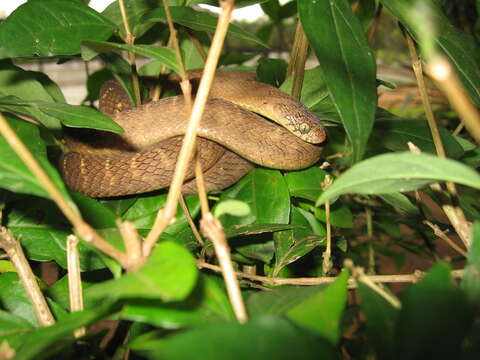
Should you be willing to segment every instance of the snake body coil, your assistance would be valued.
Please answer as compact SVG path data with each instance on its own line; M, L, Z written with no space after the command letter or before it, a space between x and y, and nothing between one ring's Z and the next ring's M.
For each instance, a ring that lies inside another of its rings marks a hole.
M252 163L271 168L290 170L305 168L318 161L322 148L315 144L325 140L325 131L315 116L299 102L277 89L257 82L251 74L218 70L198 132L198 152L204 172L207 190L223 189L233 184L247 173L252 167ZM170 183L181 144L188 122L188 116L182 96L176 96L145 104L134 108L118 84L109 82L103 87L100 102L100 110L114 119L126 131L122 135L90 130L67 131L67 151L62 155L60 166L64 179L71 189L93 197L107 197L141 193L167 187ZM192 163L188 169L183 191L187 193L196 193ZM283 126L276 125L251 111L267 116ZM201 72L195 71L189 73L193 81L201 76Z

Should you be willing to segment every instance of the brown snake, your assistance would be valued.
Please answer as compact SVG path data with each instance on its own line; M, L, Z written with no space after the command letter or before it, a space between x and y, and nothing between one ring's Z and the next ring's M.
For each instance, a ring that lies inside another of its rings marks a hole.
M242 177L253 167L252 163L271 168L290 170L305 168L318 161L322 148L315 144L323 142L327 134L318 119L302 104L274 87L255 81L255 74L218 70L216 75L198 132L197 155L201 159L207 190L218 190L230 186ZM122 135L87 129L67 130L67 149L61 157L60 168L67 185L72 189L92 197L108 197L142 193L167 187L171 180L188 119L182 96L175 96L133 107L127 95L118 83L110 81L103 85L100 98L100 111L112 117L126 132ZM193 167L191 161L183 189L183 193L196 193ZM195 83L201 75L201 71L190 71L190 78ZM254 113L255 112L282 124L281 127Z

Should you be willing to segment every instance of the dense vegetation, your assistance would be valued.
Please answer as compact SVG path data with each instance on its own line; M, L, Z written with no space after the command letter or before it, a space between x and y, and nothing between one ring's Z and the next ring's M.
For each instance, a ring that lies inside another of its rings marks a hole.
M231 23L219 66L254 71L258 79L291 93L301 89L300 99L328 126L328 139L321 164L297 172L256 168L229 189L209 194L208 201L227 238L249 320L232 303L219 270L216 240L207 229L199 240L180 206L174 223L163 231L151 255L133 266L134 251L123 243L139 245L135 230L146 239L167 199L166 191L112 199L92 199L67 189L56 167L63 146L62 129L68 127L121 131L113 121L93 108L103 82L114 78L134 95L135 68L126 52L149 59L137 72L143 78L182 70L168 26L168 15L160 0L125 0L128 22L135 41L127 35L117 0L100 14L88 7L88 0L30 0L0 24L0 226L0 359L84 358L179 359L364 359L477 359L480 354L480 221L479 191L480 187L480 90L479 1L405 0L292 0L281 6L278 0L236 0L236 7L260 2L267 18L251 32ZM195 6L200 3L219 5L217 0L168 0L185 69L203 68L205 61L200 46L208 53L217 18ZM61 89L43 73L23 70L21 66L34 61L56 61L61 68L73 61L89 61L100 58L103 68L88 75L85 106L66 105ZM400 108L380 108L377 94L404 94L405 89L377 76L378 57L389 53L390 32L383 32L386 18L396 27L395 58L416 69L415 88L409 89ZM201 205L198 196L187 196L185 201L196 226L200 225ZM66 250L76 245L74 233L77 237L82 282L75 282L75 251ZM305 63L300 59L309 48L309 58L320 63L301 76ZM275 54L291 51L293 62L269 56L272 43ZM308 41L290 42L291 35ZM429 95L441 100L431 104ZM225 10L232 1L222 1Z

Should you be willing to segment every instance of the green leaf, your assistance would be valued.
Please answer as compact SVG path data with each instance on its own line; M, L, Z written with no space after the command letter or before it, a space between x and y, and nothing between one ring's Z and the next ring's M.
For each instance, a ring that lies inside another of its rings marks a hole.
M158 195L144 196L136 199L133 204L128 203L128 209L123 213L122 218L125 221L129 221L133 222L137 229L141 230L145 229L147 230L151 229L157 216L158 210L164 206L166 198L165 194ZM180 206L175 216L176 220L174 224L168 227L165 231L171 234L175 234L179 231L188 226L188 222ZM200 209L200 204L197 196L186 196L186 201L191 217L195 218Z
M441 49L450 60L452 64L456 69L463 84L477 106L480 106L480 53L478 50L478 42L470 35L461 31L455 26L451 22L443 12L438 1L432 0L413 1L391 0L381 0L380 2L403 24L418 42L425 47L429 45L424 42L433 41L437 47ZM427 29L429 32L427 38L421 33ZM421 12L417 11L419 5L423 6ZM417 13L422 16L412 16ZM424 20L427 15L429 21ZM432 54L424 54L427 56ZM432 23L434 28L431 28Z
M249 205L242 201L232 199L226 200L221 202L216 205L214 212L214 216L218 218L224 214L228 214L234 216L246 216L250 213L250 209Z
M287 186L283 177L279 171L266 169L254 169L236 184L228 190L223 192L220 201L224 201L228 199L234 199L242 201L248 204L251 210L249 215L241 217L235 217L228 215L222 216L222 223L225 229L229 229L237 225L256 224L289 224L290 203L290 199ZM245 237L236 241L236 250L246 257L262 261L268 263L273 256L274 252L273 242L271 241L271 237L262 237Z
M249 215L241 218L236 217L226 216L222 219L222 223L226 229L234 225L250 224L254 223L259 224L288 224L289 220L290 204L290 200L287 186L283 177L279 171L266 169L254 169L231 188L223 193L220 200L234 199L242 201L246 203L250 206L251 211Z
M476 221L473 226L472 241L469 250L467 264L465 268L465 272L462 281L462 287L467 293L475 302L480 303L480 222Z
M480 189L480 176L472 169L459 162L426 154L398 153L389 153L370 158L357 164L337 178L334 182L318 199L317 205L342 194L348 193L371 194L380 194L409 191L417 189L425 185L439 181L450 181Z
M119 50L130 51L142 56L159 61L167 66L174 71L178 73L179 71L178 63L173 49L154 45L134 45L122 44L104 41L84 41L82 44L82 58L87 61L89 61L100 53L110 52Z
M27 101L38 101L53 102L54 99L48 90L49 87L45 87L43 83L38 80L44 74L31 71L26 71L18 67L11 64L9 60L0 61L0 99L0 108L4 111L9 111L32 117L39 121L49 129L60 129L61 125L59 121L43 113L37 109L21 104L15 105L18 100Z
M47 198L50 197L38 180L30 171L23 162L12 149L3 136L0 136L0 187L15 192L30 194ZM46 156L46 152L45 145L40 136L38 127L29 123L5 116L8 123L35 157L72 208L77 211L76 206L70 198L64 184L55 168L50 164Z
M210 322L225 320L233 320L234 316L227 295L219 283L218 278L209 277L204 275L199 278L197 285L193 291L186 299L181 302L165 303L160 300L143 299L131 301L122 311L122 318L128 320L145 322L158 327L173 329Z
M121 134L125 132L117 123L107 116L90 107L56 103L43 103L38 102L38 107L42 112L61 121L63 125L76 128L86 128L112 132Z
M301 225L291 230L277 232L274 234L275 254L275 263L272 276L277 277L282 268L296 261L314 249L325 241L325 231L312 214L299 208L292 206L291 219L291 225ZM311 222L315 223L311 227Z
M467 300L464 292L453 284L450 274L451 267L444 263L440 263L432 267L421 281L407 289L401 296L402 308L398 316L398 322L396 336L396 358L401 359L454 359L460 357L460 351L463 340L474 320L473 309Z
M336 122L340 122L340 116L330 95L323 76L322 70L319 65L317 67L305 71L300 101L319 117L322 120L328 120ZM289 76L279 89L291 94L293 83L293 76Z
M214 32L217 24L217 18L209 14L197 11L189 7L175 6L171 6L170 10L173 21L176 23L197 31L201 31ZM236 38L254 43L266 48L269 47L261 41L258 37L242 29L236 25L230 23L228 31L228 35ZM157 8L145 14L142 18L140 22L142 24L153 22L166 22L165 10L162 8Z
M136 272L127 274L116 280L107 281L89 288L87 294L93 298L111 297L112 298L135 298L160 299L166 302L183 300L192 290L197 282L198 272L196 265L195 260L191 254L181 246L171 242L162 242L157 245L147 263Z
M352 147L352 159L354 163L362 159L372 127L375 115L377 95L376 88L376 69L374 56L364 35L362 27L358 19L353 14L348 0L319 0L315 1L305 0L298 0L298 7L300 18L308 39L320 63L325 81L341 118Z
M107 307L103 306L93 311L89 311L77 312L69 314L52 326L41 328L23 335L21 344L16 353L15 360L36 360L49 358L57 352L68 345L76 341L73 332L77 329L91 324L102 317L108 315L112 311Z
M0 275L0 303L4 309L15 315L24 319L34 327L38 327L39 324L29 298L22 283L21 283L17 273L4 273ZM47 298L47 302L50 309L56 318L63 318L65 314L65 310L51 300Z
M293 359L305 360L317 357L321 354L321 358L327 360L336 358L336 350L323 339L315 338L310 332L299 329L283 318L277 317L264 317L253 319L243 325L233 322L225 322L205 325L181 332L175 333L163 339L147 340L142 343L141 339L130 344L133 350L146 350L147 357L151 359L177 360L192 359L199 360L222 359L241 360L239 359L262 360L266 359L287 360Z
M316 167L312 167L307 169L298 171L291 171L285 174L285 180L288 186L289 190L291 196L298 197L309 200L314 201L318 198L323 191L321 184L324 180L327 173L323 170Z
M73 232L67 221L62 214L57 208L53 202L38 198L28 197L24 199L10 203L11 209L8 213L6 225L20 241L29 259L36 261L54 261L65 269L67 267L66 252L66 237ZM90 271L104 268L105 266L102 261L90 247L81 241L78 246L80 255L80 266L83 271Z
M30 1L19 7L6 19L0 25L0 59L13 57L28 56L43 56L48 57L62 55L72 55L80 52L80 43L84 40L107 40L113 33L115 26L92 9L87 6L74 1L54 0L45 0L41 1Z
M387 203L395 208L399 209L410 215L419 215L419 211L418 207L413 204L408 197L400 193L391 193L387 194L383 194L378 196Z
M285 80L286 73L287 69L287 64L285 60L281 59L272 59L263 57L258 60L258 66L256 72L258 82L259 81L273 86L278 88Z
M374 131L375 144L381 144L391 151L408 151L408 142L414 143L421 151L433 154L437 154L429 126L425 119L418 120L408 119L403 119L395 117L392 120L382 121L377 120ZM438 126L441 139L448 157L453 158L458 158L462 156L464 152L461 146L450 132L442 126Z
M281 19L280 16L280 11L281 7L279 1L277 0L269 0L261 4L261 7L264 12L271 20L274 24L275 24L279 23Z
M316 294L328 285L310 286L287 286L277 287L270 291L256 292L249 296L246 301L248 312L253 317L259 317L267 315L282 315L292 308L301 303L307 298Z
M366 318L366 322L369 339L374 347L378 359L395 359L395 338L396 323L398 318L399 310L370 287L359 281L358 284L358 289L361 299L360 303L362 311Z
M331 344L336 345L339 341L341 336L340 329L340 325L342 314L346 305L347 297L347 281L349 277L349 270L343 269L341 273L335 281L315 294L310 296L300 303L290 309L286 314L290 319L300 326L310 329L328 340Z
M251 235L258 234L275 232L290 229L295 227L295 225L283 224L248 224L246 225L234 225L231 227L225 229L225 234L227 238L230 238L242 235Z

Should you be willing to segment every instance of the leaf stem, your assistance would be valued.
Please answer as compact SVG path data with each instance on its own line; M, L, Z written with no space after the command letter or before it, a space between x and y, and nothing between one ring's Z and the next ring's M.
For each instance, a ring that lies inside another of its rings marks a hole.
M134 52L128 51L131 66L132 74L132 81L134 90L134 94L136 105L141 105L141 98L139 80L136 63L136 56ZM124 40L126 44L134 45L135 36L132 34L125 8L124 0L118 0L118 2L125 31L126 36Z

